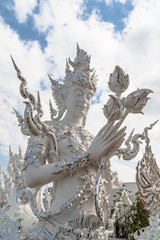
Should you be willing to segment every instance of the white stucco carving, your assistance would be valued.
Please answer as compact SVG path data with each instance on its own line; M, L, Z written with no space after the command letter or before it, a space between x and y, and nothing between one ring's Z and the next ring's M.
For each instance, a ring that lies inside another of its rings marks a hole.
M144 134L146 143L145 152L142 159L138 164L137 167L136 180L139 191L139 195L140 199L144 202L146 210L148 210L150 214L149 222L149 226L136 232L135 234L135 238L139 240L144 239L150 240L155 239L157 240L160 239L160 185L160 171L153 153L152 152L151 146L150 144L150 140L148 136L148 130L152 129L156 122L153 124L151 124L149 128L145 128L144 130Z
M75 61L67 60L64 80L60 83L54 80L49 76L51 81L52 93L57 106L57 110L53 108L52 104L50 101L51 120L43 122L41 119L43 112L39 93L37 99L27 90L27 82L12 58L12 61L18 77L21 82L20 87L20 92L25 101L25 106L24 116L22 116L15 110L22 133L29 136L28 145L24 158L20 155L15 155L10 152L9 174L12 181L12 187L9 194L4 191L8 199L4 201L3 206L7 206L10 202L8 195L12 196L12 203L18 198L18 203L15 203L14 209L21 214L21 218L19 235L24 234L25 239L31 240L64 239L69 240L74 239L107 240L109 236L113 233L113 224L115 220L115 214L110 215L110 209L108 201L114 183L114 179L110 168L110 158L114 155L129 160L133 159L139 151L139 139L143 139L143 135L131 133L125 142L126 148L120 148L125 136L125 131L126 127L120 128L125 119L129 113L140 113L148 100L147 95L153 91L146 89L139 89L131 93L125 98L121 98L121 94L129 87L129 76L117 65L109 80L109 88L113 93L104 107L103 112L107 119L107 123L99 132L96 137L92 136L84 127L86 122L87 114L94 93L96 89L97 77L94 69L90 69L90 58L85 51L81 49L77 46L77 53ZM14 221L19 221L15 216ZM13 211L7 213L13 215Z

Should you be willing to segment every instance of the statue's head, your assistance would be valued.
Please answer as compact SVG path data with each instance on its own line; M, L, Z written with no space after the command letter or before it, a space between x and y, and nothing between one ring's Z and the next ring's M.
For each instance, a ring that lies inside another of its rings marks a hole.
M85 125L86 116L90 106L91 100L93 96L94 92L92 89L86 88L82 86L75 84L74 84L69 88L65 101L65 106L68 113L74 117L74 116L77 118L83 118L83 122L84 121L82 125Z
M54 119L58 120L60 119L65 111L65 110L70 111L71 111L71 106L70 108L71 104L73 109L76 105L74 106L73 102L77 101L77 106L76 110L77 114L83 114L84 120L84 124L85 122L86 115L87 113L90 105L91 99L95 91L96 91L97 77L95 73L95 70L90 68L90 58L85 51L79 48L78 43L77 45L77 54L75 60L74 58L74 62L69 59L66 62L65 76L63 82L64 83L59 83L54 80L50 78L51 79L52 89L53 96L56 102L58 110L58 116Z

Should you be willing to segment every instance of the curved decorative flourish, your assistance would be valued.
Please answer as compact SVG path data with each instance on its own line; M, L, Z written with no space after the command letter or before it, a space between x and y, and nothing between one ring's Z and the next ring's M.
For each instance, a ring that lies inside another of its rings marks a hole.
M133 131L132 131L128 138L125 142L126 148L121 148L116 151L115 154L116 155L120 158L121 157L125 160L130 160L134 159L137 155L139 151L140 147L140 143L141 144L143 143L138 139L144 140L145 138L143 134L134 134L136 135L132 136L133 135ZM133 146L132 147L130 143L132 143Z
M42 125L38 124L35 120L33 116L33 108L31 104L32 103L30 103L26 101L24 102L26 105L24 113L24 119L25 127L27 128L30 133L30 135L32 135L36 136L40 134L41 134Z
M34 96L30 93L28 91L26 87L27 86L27 82L23 76L22 77L21 72L15 63L11 55L12 62L17 73L17 77L21 80L20 91L21 94L23 98L27 99L30 101L25 101L26 107L24 113L24 120L15 110L16 114L16 115L20 124L22 133L25 133L23 134L32 136L43 135L47 135L51 141L51 147L52 145L54 150L55 148L55 154L58 155L58 152L57 141L53 131L47 124L41 122L40 118L42 117L43 113L39 92L38 91L38 96L37 101L36 101ZM33 113L36 109L37 113L35 116L33 116Z
M153 91L149 89L139 89L129 94L127 97L122 99L123 106L129 111L127 112L134 113L141 113L143 114L142 110L146 104L147 102L150 98L148 98L148 94L151 93L153 93Z
M22 134L26 135L27 136L31 135L30 134L30 133L26 127L25 126L24 120L22 116L13 108L14 112L15 110L16 116L17 118L19 123L18 126L21 126L21 130Z

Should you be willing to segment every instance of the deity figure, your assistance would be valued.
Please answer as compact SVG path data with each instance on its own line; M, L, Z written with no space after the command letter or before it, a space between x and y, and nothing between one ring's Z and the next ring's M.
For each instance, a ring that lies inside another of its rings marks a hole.
M126 126L120 129L120 127L123 121L129 112L135 113L139 113L145 105L147 101L146 96L152 91L145 89L137 90L124 99L120 99L121 93L126 90L129 84L129 78L118 65L111 76L109 85L113 92L117 92L117 96L110 95L110 99L104 108L104 113L108 120L107 124L101 128L96 137L92 136L85 128L86 119L92 98L96 90L97 77L94 70L90 68L90 56L77 45L77 54L74 61L68 60L66 64L65 76L63 82L58 82L49 77L51 81L53 96L57 105L58 112L54 110L50 102L51 117L51 121L42 122L40 119L43 113L39 95L38 96L38 101L29 93L26 87L26 81L22 76L13 59L12 60L18 76L21 81L20 91L22 96L30 101L26 102L26 108L24 114L24 119L16 112L21 128L22 133L30 136L24 159L23 172L24 170L26 188L25 193L30 201L32 210L39 220L37 224L28 232L28 239L42 240L57 239L82 239L105 240L112 231L111 226L114 220L111 219L108 205L108 197L112 189L112 174L110 168L110 159L114 154L123 155L126 160L132 159L137 153L139 149L136 145L135 149L128 148L128 144L131 139L133 144L137 143L138 135L133 140L131 135L128 140L126 149L120 150L120 146L124 140ZM41 188L41 196L37 202L37 193ZM35 109L38 113L33 117Z

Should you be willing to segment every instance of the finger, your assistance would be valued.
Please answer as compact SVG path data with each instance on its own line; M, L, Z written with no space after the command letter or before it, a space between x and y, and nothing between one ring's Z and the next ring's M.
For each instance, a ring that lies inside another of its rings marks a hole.
M105 128L104 128L102 133L101 131L101 136L102 138L105 134L106 135L107 132L113 127L114 123L113 121L109 121L105 126Z
M112 150L113 149L117 149L118 146L119 148L124 140L125 134L123 135L118 137L114 140L111 141Z
M114 127L114 122L113 121L108 124L106 126L101 134L102 139L105 135L106 137L106 133L107 135Z
M119 123L116 123L113 127L112 125L108 131L107 132L107 128L105 133L104 131L104 137L105 135L107 139L108 138L114 133L118 130L119 126Z
M97 135L98 136L100 136L104 130L106 128L107 124L105 126L100 129Z
M117 142L117 144L115 144L114 149L115 151L114 152L121 147L122 143L124 142L125 138L123 137L122 139Z
M102 133L107 131L107 129L111 129L110 128L113 124L115 122L108 122L103 128L102 126L102 130L101 128L99 132L98 132L97 136L99 136L103 134L105 133Z
M102 146L103 151L105 151L105 154L108 152L112 151L112 147L113 149L115 145L116 146L118 143L120 146L123 141L125 134L121 134L123 135L118 136L108 143L107 146L105 144L103 148Z
M112 133L116 132L120 127L120 123L118 121L113 128Z
M118 136L122 136L123 134L127 135L125 133L126 127L123 127L123 128L116 132L112 135L109 137L111 138L107 139L111 141Z
M111 141L118 136L123 134L125 132L126 128L126 126L124 127L117 132L113 133L113 131L112 131L107 134L106 135L103 139L103 141Z
M122 138L121 141L120 139L116 145L113 145L115 146L111 148L111 150L106 154L110 154L108 155L113 156L116 151L120 148L125 139L126 138Z

